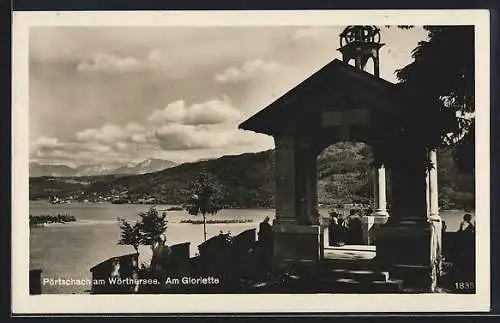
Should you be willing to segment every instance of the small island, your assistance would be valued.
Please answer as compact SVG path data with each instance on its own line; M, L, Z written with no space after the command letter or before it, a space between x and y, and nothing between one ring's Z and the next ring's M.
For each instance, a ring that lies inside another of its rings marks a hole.
M182 211L185 209L181 206L172 206L168 208L167 207L167 211Z
M255 221L252 219L208 219L210 220L206 220L206 224L226 224L245 223L250 223ZM184 219L180 221L180 223L197 224L203 224L203 219L198 219L200 220L194 219Z
M75 217L68 214L58 214L57 216L53 216L53 215L48 214L46 215L35 215L37 216L30 215L29 218L29 222L30 228L33 227L44 227L48 225L49 224L59 223L64 224L70 222L76 222L76 218Z

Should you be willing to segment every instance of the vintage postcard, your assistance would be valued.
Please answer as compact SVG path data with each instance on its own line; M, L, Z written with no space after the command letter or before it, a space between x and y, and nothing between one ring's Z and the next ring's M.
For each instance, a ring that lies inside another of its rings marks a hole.
M333 11L259 11L13 12L13 136L12 293L14 314L73 313L122 313L451 312L490 311L489 100L489 12L485 10Z

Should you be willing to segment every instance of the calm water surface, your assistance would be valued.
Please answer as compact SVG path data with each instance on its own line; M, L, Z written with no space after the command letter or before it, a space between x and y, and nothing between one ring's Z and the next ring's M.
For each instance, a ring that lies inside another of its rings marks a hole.
M58 278L91 279L89 268L111 257L134 252L133 247L116 245L121 235L117 219L122 218L130 220L138 220L138 213L148 209L148 205L76 203L65 205L57 205L49 204L44 201L30 201L30 214L34 215L49 214L53 215L62 214L69 214L76 217L78 221L73 223L55 225L43 228L31 228L30 233L30 269L42 268L42 278ZM231 224L207 224L207 230L208 238L222 231L229 231L234 235L251 228L258 229L258 224L267 216L274 219L274 209L232 209L221 211L208 219L253 219L253 223ZM183 219L201 219L201 217L192 216L183 211L168 211L167 244L174 244L191 241L191 256L195 255L198 245L203 242L203 225L184 224L178 223ZM42 293L86 293L91 286L56 286L42 285ZM441 213L447 224L448 231L457 231L463 212L446 211ZM157 209L161 210L169 207L160 205ZM327 214L327 210L322 210L322 214Z

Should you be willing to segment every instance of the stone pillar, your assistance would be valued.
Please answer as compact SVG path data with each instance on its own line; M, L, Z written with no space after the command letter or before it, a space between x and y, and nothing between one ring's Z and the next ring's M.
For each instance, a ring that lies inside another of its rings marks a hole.
M406 149L397 153L401 155L400 163L392 169L392 198L391 219L407 222L409 221L418 222L426 221L427 211L426 188L427 190L426 180L427 172L425 167L427 158L425 149L409 144Z
M426 180L426 200L427 210L426 208L427 216L431 215L430 214L430 173L431 172L427 171Z
M274 137L275 143L275 197L276 219L282 221L296 222L295 195L296 195L295 186L296 179L295 168L295 149L296 151L295 138L292 136Z
M319 224L320 217L318 207L317 181L317 161L316 156L312 156L310 162L308 169L307 180L307 189L306 193L308 198L308 205L307 212L309 223L314 224Z
M374 188L374 210L372 214L362 218L362 227L364 244L373 245L376 243L376 234L379 227L387 222L388 218L386 195L386 175L384 166L383 164L373 170Z
M429 178L429 215L432 216L439 215L438 196L438 183L437 166L438 168L437 161L437 153L435 149L429 151L429 160L432 167L428 170Z
M428 169L428 200L429 204L428 209L429 210L428 219L431 229L430 255L431 267L431 291L434 291L436 287L438 278L441 274L442 264L442 231L443 227L442 220L439 214L438 197L438 187L437 164L437 153L435 149L429 151L428 156L430 164L430 169Z
M301 208L297 207L300 211L298 221L302 224L319 224L319 218L317 192L317 159L313 144L312 138L301 138L298 142L298 148L296 156L297 174L297 191L300 195L298 200L303 204Z
M392 200L391 215L388 222L379 228L376 244L377 260L381 267L391 272L395 278L402 278L407 286L431 288L431 272L433 267L432 258L432 240L433 233L427 215L427 171L426 167L427 155L426 149L416 143L406 142L398 148L398 160L391 169L392 181Z
M382 162L373 169L373 183L374 191L373 193L374 209L371 215L364 216L362 219L363 241L365 245L375 245L379 228L387 222L388 218L386 194L386 178L385 165ZM380 143L376 143L373 145L374 159L380 161L382 157L380 156L381 150Z
M315 210L317 210L317 200L314 200L316 195L316 157L313 153L313 141L309 138L299 138L297 141L297 149L295 155L295 162L296 168L295 172L296 214L298 224L306 224L317 223L316 218Z
M281 267L287 267L290 263L311 264L316 265L323 256L323 233L319 221L317 209L316 158L312 148L312 141L305 138L297 138L292 135L275 137L276 214L276 218L273 223L274 241L274 259L276 264Z
M381 216L388 216L387 208L386 195L386 174L384 165L383 164L375 169L374 174L374 204L375 206L374 215Z

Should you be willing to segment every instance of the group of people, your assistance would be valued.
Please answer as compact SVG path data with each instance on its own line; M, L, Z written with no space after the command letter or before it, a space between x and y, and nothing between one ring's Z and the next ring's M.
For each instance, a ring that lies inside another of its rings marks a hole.
M361 219L359 215L356 210L352 209L347 217L342 217L339 213L335 212L330 212L329 239L329 245L340 246L347 244L351 244L356 245L363 244L363 236Z

